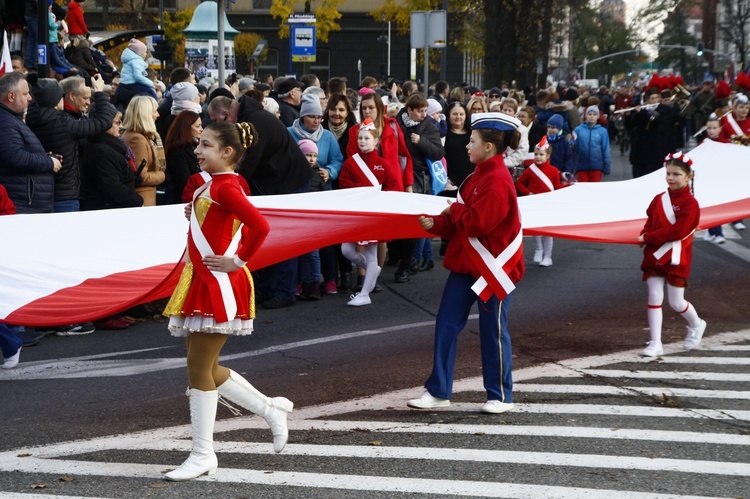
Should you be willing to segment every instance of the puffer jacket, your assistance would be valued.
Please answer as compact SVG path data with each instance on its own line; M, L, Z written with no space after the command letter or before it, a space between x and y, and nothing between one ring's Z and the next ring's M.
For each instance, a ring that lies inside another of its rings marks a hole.
M126 48L121 55L122 66L121 73L121 84L131 84L138 83L149 87L153 87L153 82L147 78L145 72L148 67L148 65L143 58L128 48Z
M54 175L54 201L79 200L81 180L80 176L80 160L81 154L78 139L92 137L102 133L110 128L116 112L115 108L109 102L108 96L103 92L97 92L94 96L95 105L92 109L90 116L86 118L79 114L79 119L69 112L59 111L53 108L39 107L35 101L30 105L26 120L28 126L38 138L45 151L63 156L62 169Z
M3 151L0 155L0 184L4 185L19 214L24 213L51 213L54 208L53 190L54 192L53 161L46 153L40 141L22 121L22 117L0 103L0 128L3 134Z
M574 131L574 138L573 142L574 154L575 171L592 171L601 170L605 176L610 174L610 148L608 132L605 128L598 124L592 127L587 124L581 124Z
M143 198L136 192L135 183L135 171L126 156L126 146L119 138L104 133L90 139L82 160L82 167L84 175L81 193L82 200L81 205L82 211L114 208L139 207L143 205Z

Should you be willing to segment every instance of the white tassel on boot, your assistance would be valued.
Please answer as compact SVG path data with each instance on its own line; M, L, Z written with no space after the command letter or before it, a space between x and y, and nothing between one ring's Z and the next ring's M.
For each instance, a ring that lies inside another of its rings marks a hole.
M194 479L204 474L215 475L218 465L218 461L213 449L213 435L218 403L218 391L202 391L195 389L190 389L190 409L193 438L193 448L189 457L179 468L165 475L166 479L172 481L184 481Z
M239 374L230 369L230 376L217 390L221 396L238 405L264 418L271 428L274 439L274 450L277 454L284 449L288 439L287 414L293 410L294 403L283 397L270 398L261 393Z

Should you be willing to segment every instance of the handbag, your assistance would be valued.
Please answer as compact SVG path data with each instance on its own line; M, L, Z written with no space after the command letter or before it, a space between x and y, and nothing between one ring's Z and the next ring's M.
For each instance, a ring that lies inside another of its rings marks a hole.
M434 196L440 193L447 187L448 179L444 158L437 160L432 160L428 158L425 158L431 178L431 192Z

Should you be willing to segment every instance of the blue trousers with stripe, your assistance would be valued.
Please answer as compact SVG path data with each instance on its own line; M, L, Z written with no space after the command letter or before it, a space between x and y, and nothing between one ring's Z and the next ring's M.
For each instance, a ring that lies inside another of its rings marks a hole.
M473 305L476 301L478 305L483 378L488 400L497 400L508 403L513 402L512 391L512 366L511 341L507 326L511 295L507 296L501 301L494 295L484 304L471 289L476 279L469 275L451 272L445 286L436 320L433 370L424 386L433 397L450 399L452 395L454 368L458 335L464 328Z

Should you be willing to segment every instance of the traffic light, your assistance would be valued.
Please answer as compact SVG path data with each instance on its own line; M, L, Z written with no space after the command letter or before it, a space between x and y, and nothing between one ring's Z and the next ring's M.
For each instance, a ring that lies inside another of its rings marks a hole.
M702 42L698 42L697 46L697 50L696 54L698 57L702 57L704 53L704 43Z
M172 50L170 46L168 41L164 38L154 41L153 48L153 57L161 61L166 61L172 59Z

